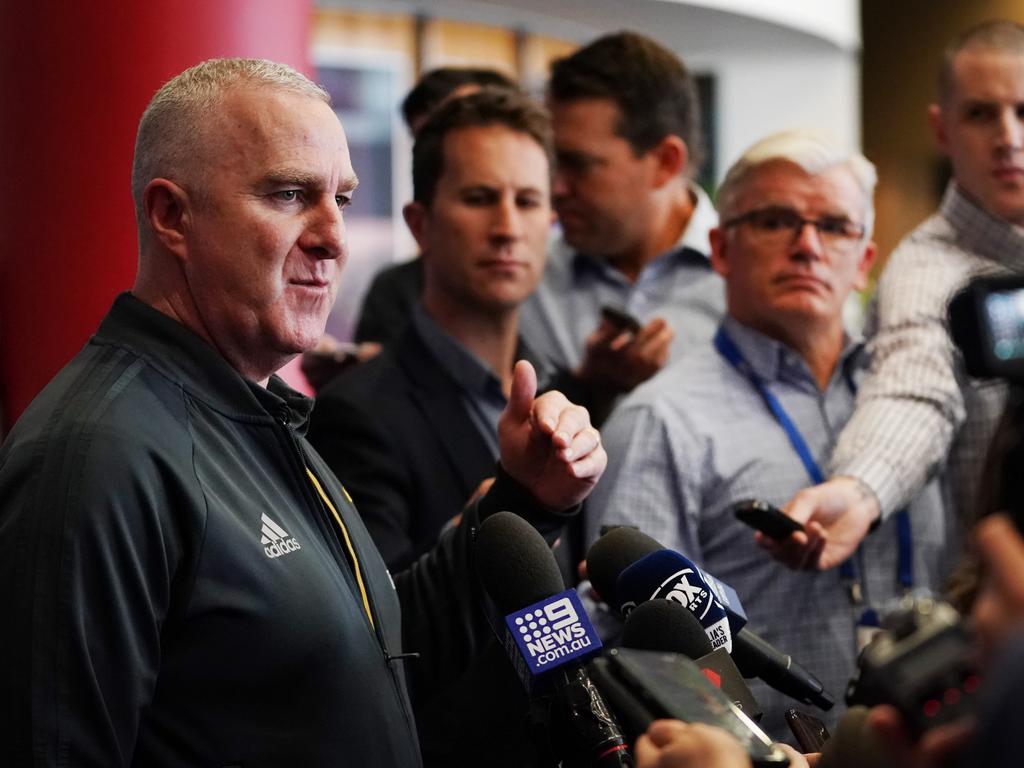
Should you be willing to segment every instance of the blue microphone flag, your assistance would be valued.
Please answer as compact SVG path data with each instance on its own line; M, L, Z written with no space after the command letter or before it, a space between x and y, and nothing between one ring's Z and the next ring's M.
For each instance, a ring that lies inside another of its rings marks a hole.
M732 636L725 608L694 563L680 554L668 549L663 549L648 554L622 571L616 583L617 596L622 605L622 611L625 615L638 604L653 599L669 599L680 603L694 614L704 628L713 648L724 647L730 654L732 650Z
M536 682L552 671L574 661L578 662L601 650L602 644L575 590L569 589L516 611L505 617L506 631L505 644L511 658L515 659L516 672L529 691Z

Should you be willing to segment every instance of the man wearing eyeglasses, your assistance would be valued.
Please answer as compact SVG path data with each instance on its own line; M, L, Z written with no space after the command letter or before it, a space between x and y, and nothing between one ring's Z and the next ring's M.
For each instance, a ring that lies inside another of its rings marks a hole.
M848 559L875 520L893 516L928 478L945 471L953 506L965 530L974 515L989 446L1007 397L1004 381L969 379L948 335L946 316L949 299L973 277L983 274L1024 274L1024 88L1024 27L1008 21L990 21L965 31L946 48L939 75L939 99L929 109L929 121L939 149L950 158L953 175L938 211L903 240L888 261L873 308L872 373L859 393L856 411L839 437L829 467L829 481L806 489L791 499L786 512L808 524L809 538L795 538L779 550L779 556L793 566L829 569Z
M603 431L610 471L588 503L586 525L588 542L604 524L631 524L692 559L738 590L752 629L817 675L838 702L854 669L859 624L866 623L866 612L909 586L935 586L936 561L943 544L940 497L933 486L910 509L915 537L911 551L901 558L896 520L889 521L865 544L856 573L794 571L781 565L757 544L751 530L736 519L731 505L747 498L782 504L830 454L834 437L850 415L864 365L862 345L843 330L843 304L852 291L864 288L876 248L870 239L875 168L861 155L845 153L815 133L787 132L756 143L729 171L719 191L720 226L711 231L712 266L725 280L727 313L712 342L686 353L660 376L641 386L618 407ZM777 740L788 734L782 714L794 702L753 680L751 688L765 711L764 728ZM839 706L823 718L834 723Z

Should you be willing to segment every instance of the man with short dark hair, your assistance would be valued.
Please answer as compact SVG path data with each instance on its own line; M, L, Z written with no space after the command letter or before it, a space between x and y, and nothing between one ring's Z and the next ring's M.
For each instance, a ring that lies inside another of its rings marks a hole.
M724 307L721 280L709 267L707 234L717 221L709 199L689 178L699 166L702 153L695 86L687 69L671 51L636 33L624 32L602 37L553 65L547 94L555 132L556 168L553 196L563 235L552 251L542 285L523 309L523 337L560 367L574 372L594 412L604 412L615 398L650 377L681 350L712 335ZM640 321L632 330L601 317L605 305L632 315Z
M397 571L410 565L435 546L442 530L494 472L498 454L498 419L508 402L516 360L532 357L518 339L518 307L541 280L550 225L550 123L547 113L531 98L507 90L486 89L445 103L422 125L413 150L413 200L403 208L406 221L420 248L425 280L422 300L416 303L408 327L380 357L335 380L317 398L309 439L343 482L390 569ZM516 766L537 764L527 722L527 700L510 664L491 677L474 673L452 683L439 699L419 695L414 702L425 764L439 766L466 764L493 746L488 764Z
M412 309L420 299L424 286L423 265L420 259L416 258L384 268L375 276L363 301L354 335L357 343L374 342L386 346L397 339L408 323ZM447 99L467 95L485 86L518 90L514 81L498 71L485 68L466 68L446 67L432 70L424 74L402 102L402 113L410 133L414 139L432 112Z
M342 486L303 436L312 404L273 374L321 336L348 250L343 214L357 184L343 130L325 92L291 68L262 60L228 59L203 62L172 79L155 94L139 125L132 181L139 232L139 272L132 292L120 295L93 338L29 406L0 449L0 540L10 543L0 561L0 597L6 617L0 637L4 765L119 766L337 765L414 766L421 762L406 677L422 697L442 689L495 644L477 604L471 536L478 522L501 508L521 512L552 537L600 475L606 458L584 411L553 392L534 399L535 374L525 361L515 368L508 407L499 420L500 470L492 489L464 514L463 523L413 568L392 579Z
M467 95L485 87L493 87L514 90L518 88L514 80L505 74L491 68L477 67L439 67L424 73L403 100L401 107L403 118L411 135L415 137L434 110L450 97Z
M550 224L550 124L546 112L529 98L512 92L488 89L449 102L424 124L416 140L413 156L414 199L403 209L406 221L420 248L425 274L424 297L415 305L409 326L382 356L334 381L318 397L309 438L345 484L390 568L401 570L434 546L442 527L466 504L484 478L492 477L497 454L497 418L507 402L514 363L528 353L518 342L518 308L541 279Z
M949 157L954 172L938 211L899 243L882 274L872 312L872 370L858 395L857 409L837 441L828 482L801 491L789 503L788 512L810 526L810 538L790 541L778 554L793 565L805 562L811 553L811 567L831 568L847 559L877 519L889 519L929 478L946 470L954 507L965 531L974 515L985 458L1007 395L1004 381L970 379L949 336L946 317L949 299L974 277L983 274L1024 274L1024 28L1008 21L992 21L967 30L947 48L939 75L939 102L929 107L929 120L939 148Z

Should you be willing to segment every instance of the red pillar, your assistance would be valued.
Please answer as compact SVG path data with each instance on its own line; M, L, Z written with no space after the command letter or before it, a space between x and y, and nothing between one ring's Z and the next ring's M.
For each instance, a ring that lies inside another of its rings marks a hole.
M204 59L228 56L263 57L287 63L307 72L311 0L95 0L86 3L55 0L0 0L0 389L5 424L8 428L48 380L82 347L118 293L131 287L135 276L137 251L129 177L137 121L152 95L168 78Z

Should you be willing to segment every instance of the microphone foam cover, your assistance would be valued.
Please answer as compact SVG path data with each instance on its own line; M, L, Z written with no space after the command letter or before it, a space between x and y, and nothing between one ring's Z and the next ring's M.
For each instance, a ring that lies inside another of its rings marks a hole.
M691 659L696 659L712 652L713 648L699 620L687 609L675 601L664 599L655 599L640 604L630 612L625 621L622 637L622 645L634 649L670 652L681 654Z
M502 612L508 614L562 592L565 586L558 565L548 544L531 524L511 512L503 511L490 516L480 525L475 542L477 571L488 594Z
M662 545L651 537L633 528L627 527L619 527L610 531L596 541L587 552L587 569L588 577L601 598L618 611L622 604L616 599L616 584L620 575L625 569L652 552L663 549Z

